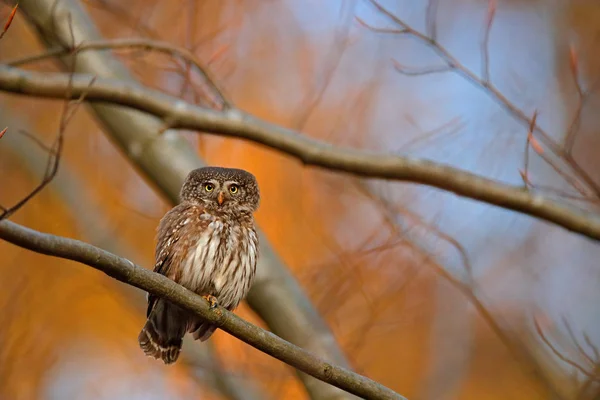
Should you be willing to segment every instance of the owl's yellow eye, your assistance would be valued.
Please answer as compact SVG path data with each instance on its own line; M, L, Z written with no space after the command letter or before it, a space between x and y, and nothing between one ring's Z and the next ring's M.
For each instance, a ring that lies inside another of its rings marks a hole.
M204 185L204 188L206 192L212 192L214 189L214 185L210 183L208 183Z
M229 188L229 190L231 194L235 194L238 193L239 189L237 185L231 185Z

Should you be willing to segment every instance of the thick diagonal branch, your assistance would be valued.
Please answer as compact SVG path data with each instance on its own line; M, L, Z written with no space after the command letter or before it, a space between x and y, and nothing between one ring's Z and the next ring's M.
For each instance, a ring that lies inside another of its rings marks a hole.
M199 296L160 274L152 272L144 268L137 266L130 261L81 241L39 232L19 225L10 221L0 221L0 238L16 245L39 253L76 261L93 267L120 281L166 299L182 307L216 325L223 330L263 352L270 355L303 372L330 384L361 397L371 399L403 399L405 398L375 381L338 366L333 365L269 332L251 324L222 308L210 309L206 301Z
M251 140L297 158L306 164L368 177L399 180L424 184L545 220L596 240L600 240L600 219L597 215L580 211L519 187L501 183L449 166L421 159L356 150L337 147L301 135L293 131L261 120L239 110L232 109L222 112L206 109L131 82L98 79L89 87L90 76L78 75L73 78L73 97L86 91L86 99L91 102L104 102L131 107L170 120L173 127L183 128ZM61 98L69 82L66 74L28 72L8 67L0 67L0 90L51 98Z

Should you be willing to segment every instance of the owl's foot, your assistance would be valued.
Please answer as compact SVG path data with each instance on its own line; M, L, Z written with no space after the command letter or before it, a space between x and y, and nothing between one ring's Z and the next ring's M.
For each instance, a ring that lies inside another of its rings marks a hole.
M217 307L218 306L218 302L216 297L212 295L203 295L202 297L205 299L209 302L210 309L213 309Z

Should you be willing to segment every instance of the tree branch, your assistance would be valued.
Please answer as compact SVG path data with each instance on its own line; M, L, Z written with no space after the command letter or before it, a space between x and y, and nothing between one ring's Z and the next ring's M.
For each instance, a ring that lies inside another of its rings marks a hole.
M221 307L211 310L206 301L199 296L160 274L152 272L134 264L128 260L86 243L76 240L39 232L6 220L0 222L0 238L16 245L39 253L80 262L103 272L120 281L166 299L199 316L248 344L314 377L358 396L371 399L405 399L397 393L370 379L343 368L324 361L305 350L288 342L273 334L249 323Z
M210 72L193 53L186 49L173 45L169 43L156 40L139 38L126 38L128 39L104 40L94 41L77 44L71 48L59 47L49 50L43 53L8 61L4 64L11 66L19 66L52 58L70 55L75 55L82 52L93 50L133 50L138 49L168 54L174 57L178 57L194 66L199 74L202 76L214 95L216 95L220 107L227 108L231 106L229 101L218 86Z
M294 157L306 164L367 177L389 179L420 183L542 219L596 240L600 240L600 218L595 214L578 210L540 195L531 193L521 187L504 184L449 166L421 159L363 151L338 147L301 135L293 131L261 120L236 109L231 109L220 112L199 107L155 90L148 89L132 82L103 79L98 78L90 87L91 76L79 74L73 76L72 96L76 97L82 93L86 92L86 101L110 103L134 108L170 120L172 127L194 130L249 140L266 146ZM0 90L16 93L51 98L63 98L68 84L68 75L59 73L34 73L0 65Z
M556 357L565 363L569 365L577 370L585 376L592 380L596 382L600 382L600 376L596 376L595 371L590 371L579 363L568 357L555 347L545 334L537 319L534 316L533 321L536 332L542 341L551 351Z

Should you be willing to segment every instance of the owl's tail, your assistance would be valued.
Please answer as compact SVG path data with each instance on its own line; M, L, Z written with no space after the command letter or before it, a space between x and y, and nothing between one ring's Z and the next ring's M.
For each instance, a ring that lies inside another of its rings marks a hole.
M182 340L188 325L188 314L180 308L162 299L158 299L138 337L139 345L146 355L156 359L160 359L166 364L172 364L177 360L182 346Z
M209 339L215 331L217 327L216 326L198 319L194 324L190 327L189 332L194 334L193 335L194 340L199 340L203 342Z

